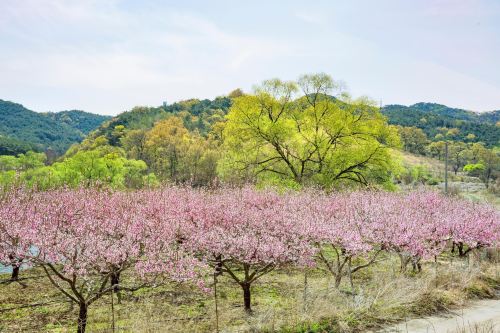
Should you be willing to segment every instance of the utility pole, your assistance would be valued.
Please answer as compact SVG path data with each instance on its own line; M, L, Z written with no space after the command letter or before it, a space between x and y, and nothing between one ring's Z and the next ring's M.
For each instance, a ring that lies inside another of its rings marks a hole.
M448 142L446 139L445 144L445 194L448 194Z

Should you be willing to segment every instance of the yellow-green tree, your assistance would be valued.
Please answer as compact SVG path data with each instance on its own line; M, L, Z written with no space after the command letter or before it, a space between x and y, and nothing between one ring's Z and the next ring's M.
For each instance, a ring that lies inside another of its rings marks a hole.
M217 163L219 157L216 140L210 138L206 139L197 132L189 132L184 125L183 120L178 117L172 116L155 124L155 125L150 131L146 133L146 140L144 152L146 162L152 171L163 180L167 180L175 182L189 182L194 185L207 185L215 179Z
M426 149L428 154L432 157L437 158L439 160L443 159L445 155L446 143L443 141L439 141L435 142L432 142L428 145Z
M497 179L500 173L500 150L497 148L490 149L486 148L483 144L479 143L474 143L471 147L470 152L471 160L471 164L465 165L464 170L476 175L482 180L487 188L489 188L490 180Z
M185 154L188 149L190 137L189 132L184 126L182 120L177 117L171 117L159 122L148 132L146 142L147 157L146 159L148 164L155 174L163 178L177 179L182 168L181 163Z
M421 154L421 155L425 154L426 147L429 141L426 134L423 131L423 130L414 126L412 127L397 126L399 134L400 135L404 150L416 154Z
M449 151L449 160L455 175L457 174L458 170L461 170L467 163L470 158L471 153L467 144L460 141L451 142L448 149Z
M291 185L316 184L329 187L345 183L351 184L390 183L393 164L389 148L399 145L397 130L387 124L386 120L374 103L366 98L351 99L331 77L325 74L303 75L297 82L286 82L276 79L266 81L251 94L236 98L229 112L224 130L224 157L219 168L221 175L227 178L236 174L262 182L279 182Z

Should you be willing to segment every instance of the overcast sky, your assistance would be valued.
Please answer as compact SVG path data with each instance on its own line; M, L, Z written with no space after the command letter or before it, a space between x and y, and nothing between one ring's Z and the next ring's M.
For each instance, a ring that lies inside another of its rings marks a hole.
M257 1L207 1L31 0L0 0L0 99L15 101L37 111L55 111L67 109L78 109L101 114L116 114L137 105L159 105L164 101L172 102L188 98L211 98L228 93L238 87L250 92L253 85L269 78L295 79L302 73L324 72L345 83L353 96L366 95L385 104L411 104L422 101L433 102L479 111L500 109L500 0L419 0Z

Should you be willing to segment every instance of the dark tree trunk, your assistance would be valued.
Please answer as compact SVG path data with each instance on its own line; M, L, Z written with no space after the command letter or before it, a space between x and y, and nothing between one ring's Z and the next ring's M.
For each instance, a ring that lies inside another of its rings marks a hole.
M250 313L252 312L251 305L251 297L250 284L248 283L242 283L241 286L243 290L244 304L245 311L248 313Z
M420 262L420 258L416 257L413 257L411 261L412 263L413 272L418 273L416 272L420 273L422 270L421 264Z
M113 286L113 291L116 293L120 291L119 283L120 277L120 273L118 272L114 272L111 274L111 278L110 281L112 288Z
M121 304L120 285L119 287L120 279L120 272L114 272L111 274L110 281L112 288L113 293L117 295L118 303L119 304Z
M86 329L87 322L88 308L87 304L85 303L80 303L79 305L79 309L78 324L77 333L85 333Z
M9 254L9 256L8 256L11 263L12 268L11 281L17 281L19 278L20 265L22 261L23 260L19 260L13 255L15 254Z
M336 274L335 277L335 288L338 289L339 289L341 283L342 277L342 272L338 272L337 276Z
M16 264L15 264L11 266L13 267L12 268L11 281L16 281L20 278L19 277L20 266Z
M404 254L400 253L398 253L398 255L400 259L400 272L402 273L406 272L407 268L407 266L411 258L408 256Z
M457 247L458 247L459 256L462 257L466 256L465 255L463 243L458 243Z

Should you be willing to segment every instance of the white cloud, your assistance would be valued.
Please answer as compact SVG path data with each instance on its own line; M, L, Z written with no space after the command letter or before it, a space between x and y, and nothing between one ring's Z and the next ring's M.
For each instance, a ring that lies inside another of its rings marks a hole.
M404 3L386 0L379 2L360 2L320 1L314 6L295 2L286 9L283 4L266 2L266 13L260 11L263 1L245 7L248 12L241 12L237 5L164 3L150 0L142 2L111 0L0 0L0 98L15 100L39 111L78 108L93 112L116 113L140 104L159 105L165 98L170 102L184 98L212 98L238 87L246 89L270 77L293 79L305 72L326 72L349 83L355 94L368 94L387 103L406 101L438 101L474 109L500 108L498 97L499 46L492 42L499 28L492 23L488 31L467 29L467 21L456 23L452 16L492 18L495 14L485 11L484 1L466 0L455 6L451 0ZM451 26L439 31L443 24L443 18ZM458 25L462 30L453 32Z

